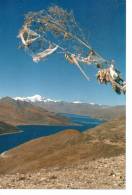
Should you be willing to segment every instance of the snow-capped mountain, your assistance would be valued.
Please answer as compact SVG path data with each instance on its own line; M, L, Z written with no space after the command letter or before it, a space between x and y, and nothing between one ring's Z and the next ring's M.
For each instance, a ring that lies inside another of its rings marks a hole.
M114 118L116 117L125 116L125 105L110 106L106 105L101 105L96 103L90 102L89 103L87 102L80 101L78 100L70 102L63 101L59 101L44 97L43 97L39 95L33 95L35 96L27 97L15 97L13 98L7 97L0 99L0 101L3 105L3 102L12 102L13 99L16 100L16 104L18 103L19 104L23 103L25 106L26 102L31 104L40 108L40 107L51 112L57 113L61 113L76 114L87 115L93 118L100 118L105 120L109 120ZM15 104L15 101L12 103ZM18 99L20 102L17 101Z
M93 102L88 103L91 105L95 105L95 103Z
M87 102L78 100L70 101L57 100L49 98L36 94L36 95L24 97L12 97L12 99L22 101L28 102L39 105L39 104L43 105L41 104L52 104L52 106L55 102L55 105L62 104L60 105L64 104L68 105L68 104L72 106L73 105L77 105L75 106L79 105L77 106L82 105L97 106L102 108L103 109L110 107L111 106L99 104L92 102ZM0 97L1 100L3 98L1 97Z
M59 101L55 100L49 98L43 97L39 95L33 95L35 96L23 97L16 97L12 99L23 101L36 103L34 102L46 102L44 103L49 102L57 102Z
M48 103L52 102L56 103L59 102L57 103L61 102L65 102L67 101L55 100L45 97L41 97L43 96L37 94L33 96L23 97L15 97L12 99L16 100L30 102L34 103L37 102L41 102ZM76 101L68 102L67 103L79 104L81 104L86 103L78 100L74 100ZM94 105L95 105L95 103L92 102L90 103L87 104Z
M83 102L79 101L74 101L71 103L77 104L81 104Z

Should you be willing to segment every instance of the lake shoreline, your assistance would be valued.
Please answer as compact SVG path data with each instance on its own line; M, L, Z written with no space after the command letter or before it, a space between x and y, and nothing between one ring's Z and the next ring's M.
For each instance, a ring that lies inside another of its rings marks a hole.
M21 130L17 132L4 133L0 133L0 136L7 135L9 135L21 133L24 131Z
M1 153L5 151L9 150L16 147L21 144L28 142L28 141L36 139L36 138L45 137L68 129L77 130L81 132L85 131L86 129L90 129L103 123L103 121L95 119L92 119L88 117L84 116L74 115L74 116L69 115L69 116L67 114L67 118L69 117L69 121L70 120L72 124L68 125L54 124L56 125L50 124L28 124L22 125L24 124L18 125L16 126L18 130L19 131L15 131L15 128L13 132L4 133L0 134L0 141L1 145L0 152Z
M69 126L80 126L80 124L73 123L69 125L59 124L24 124L16 125L16 127L29 126L52 126L50 127L55 126L60 126L61 127L66 126L64 127Z

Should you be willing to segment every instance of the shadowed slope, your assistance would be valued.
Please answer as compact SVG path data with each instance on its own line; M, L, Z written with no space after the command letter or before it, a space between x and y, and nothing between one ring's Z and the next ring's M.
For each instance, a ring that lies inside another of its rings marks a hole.
M5 123L1 121L0 122L0 134L6 134L11 133L15 133L19 132L19 129L16 127L12 125Z

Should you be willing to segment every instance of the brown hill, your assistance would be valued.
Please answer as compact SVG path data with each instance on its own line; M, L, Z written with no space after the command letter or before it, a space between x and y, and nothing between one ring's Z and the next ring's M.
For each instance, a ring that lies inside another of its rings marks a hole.
M81 133L76 130L66 130L53 135L41 138L28 142L13 149L9 151L5 154L0 157L0 173L9 173L33 171L39 170L41 168L55 167L57 166L62 167L73 164L78 163L81 161L88 161L95 160L101 158L107 158L126 154L125 153L125 118L120 118L120 119L105 123L99 126L85 132L86 133Z
M13 100L13 99L9 97L6 97L0 100L0 121L3 121L14 125L31 124L66 124L68 123L67 119L66 119L44 109L27 102L17 101L19 100Z
M12 125L5 123L1 121L0 122L0 134L6 134L15 133L19 132L19 129L16 127Z

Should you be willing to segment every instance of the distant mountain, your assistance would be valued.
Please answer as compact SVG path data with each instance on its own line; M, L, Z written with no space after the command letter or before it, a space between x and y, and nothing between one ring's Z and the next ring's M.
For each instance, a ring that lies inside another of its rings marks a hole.
M46 102L44 103L49 102L59 102L57 100L53 100L49 98L43 97L39 95L33 95L35 96L25 97L16 97L13 99L17 100L29 102L34 102L32 103L37 102Z
M82 163L91 161L92 160L96 160L101 158L105 158L116 157L121 155L125 155L125 117L116 120L112 120L82 133L76 130L71 129L60 132L53 135L40 138L30 141L15 148L8 151L0 156L0 173L15 173L17 172L26 173L30 171L34 172L43 168L49 168L51 171L51 167L62 167L74 165L73 167L76 167L75 164L82 162Z
M57 116L55 113L47 111L46 109L38 107L39 106L34 105L29 102L17 100L15 100L9 97L5 97L1 99L0 100L0 121L6 122L14 125L27 124L63 124L68 124L68 120L60 116Z
M19 97L13 98L17 100L29 102L33 104L43 108L51 112L60 113L69 113L76 114L87 115L94 118L98 118L106 120L109 120L123 116L125 116L125 110L126 110L124 105L120 106L113 106L103 105L97 104L93 102L89 103L86 103L78 101L68 102L56 100L48 99L50 98L43 97L39 95L34 95L36 96L28 97Z
M1 121L0 122L0 136L2 134L6 134L15 133L19 132L19 129L18 128L14 126Z
M62 103L66 101L58 100L54 100L49 98L43 97L40 95L37 94L33 96L23 97L15 97L12 99L17 100L29 102L33 102L32 103L38 102L49 103L49 102ZM83 104L84 102L76 100L72 102L68 102L70 103L77 104ZM87 104L94 105L99 105L94 103L95 102L91 102Z
M96 104L92 105L87 103L82 103L74 104L76 103L59 102L56 103L52 102L47 103L39 102L35 102L34 104L38 106L42 107L50 111L53 111L57 113L70 113L74 114L87 115L94 118L98 118L102 119L109 120L123 116L125 116L125 106L101 106Z

